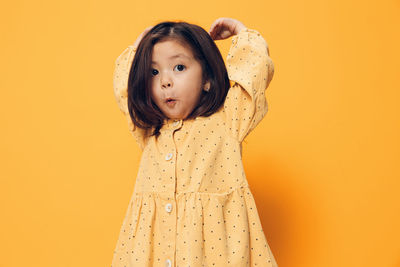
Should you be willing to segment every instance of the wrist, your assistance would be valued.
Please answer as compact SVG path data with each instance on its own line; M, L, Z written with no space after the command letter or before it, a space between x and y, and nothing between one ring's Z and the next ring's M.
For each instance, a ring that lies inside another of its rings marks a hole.
M240 33L242 31L248 28L242 24L239 24L236 28L235 30L236 34L235 32L236 35Z

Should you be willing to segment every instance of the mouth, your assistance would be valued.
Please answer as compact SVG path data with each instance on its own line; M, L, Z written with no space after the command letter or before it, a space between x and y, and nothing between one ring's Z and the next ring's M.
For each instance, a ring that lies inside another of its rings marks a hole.
M165 102L168 106L173 106L176 102L176 100L172 98L167 98Z
M170 103L176 101L175 99L171 98L167 98L166 101L166 103Z

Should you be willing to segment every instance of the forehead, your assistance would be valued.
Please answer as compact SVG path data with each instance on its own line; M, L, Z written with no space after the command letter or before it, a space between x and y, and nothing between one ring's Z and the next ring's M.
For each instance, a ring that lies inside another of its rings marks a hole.
M192 51L189 45L184 44L178 41L172 40L166 40L157 43L153 46L152 59L152 63L155 63L161 60L166 60L170 59L171 60L177 58L192 60L194 59Z

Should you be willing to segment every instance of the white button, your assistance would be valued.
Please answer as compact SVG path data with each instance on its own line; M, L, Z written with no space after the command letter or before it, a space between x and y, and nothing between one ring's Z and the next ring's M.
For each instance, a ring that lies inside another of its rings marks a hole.
M167 161L171 159L173 154L172 153L168 153L165 158Z
M171 203L167 203L169 204L166 204L165 209L167 212L171 212L172 208L172 204Z
M169 259L167 259L165 263L167 264L164 266L168 267L171 267L171 260Z
M179 124L179 120L175 120L173 123L173 126L177 126Z

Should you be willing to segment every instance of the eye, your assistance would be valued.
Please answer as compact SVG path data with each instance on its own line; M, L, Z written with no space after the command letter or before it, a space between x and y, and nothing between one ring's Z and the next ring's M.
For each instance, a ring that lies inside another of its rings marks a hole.
M153 76L157 75L158 71L156 69L152 69L152 74Z
M178 67L179 71L181 71L187 67L183 66L185 65L179 64L175 66Z

